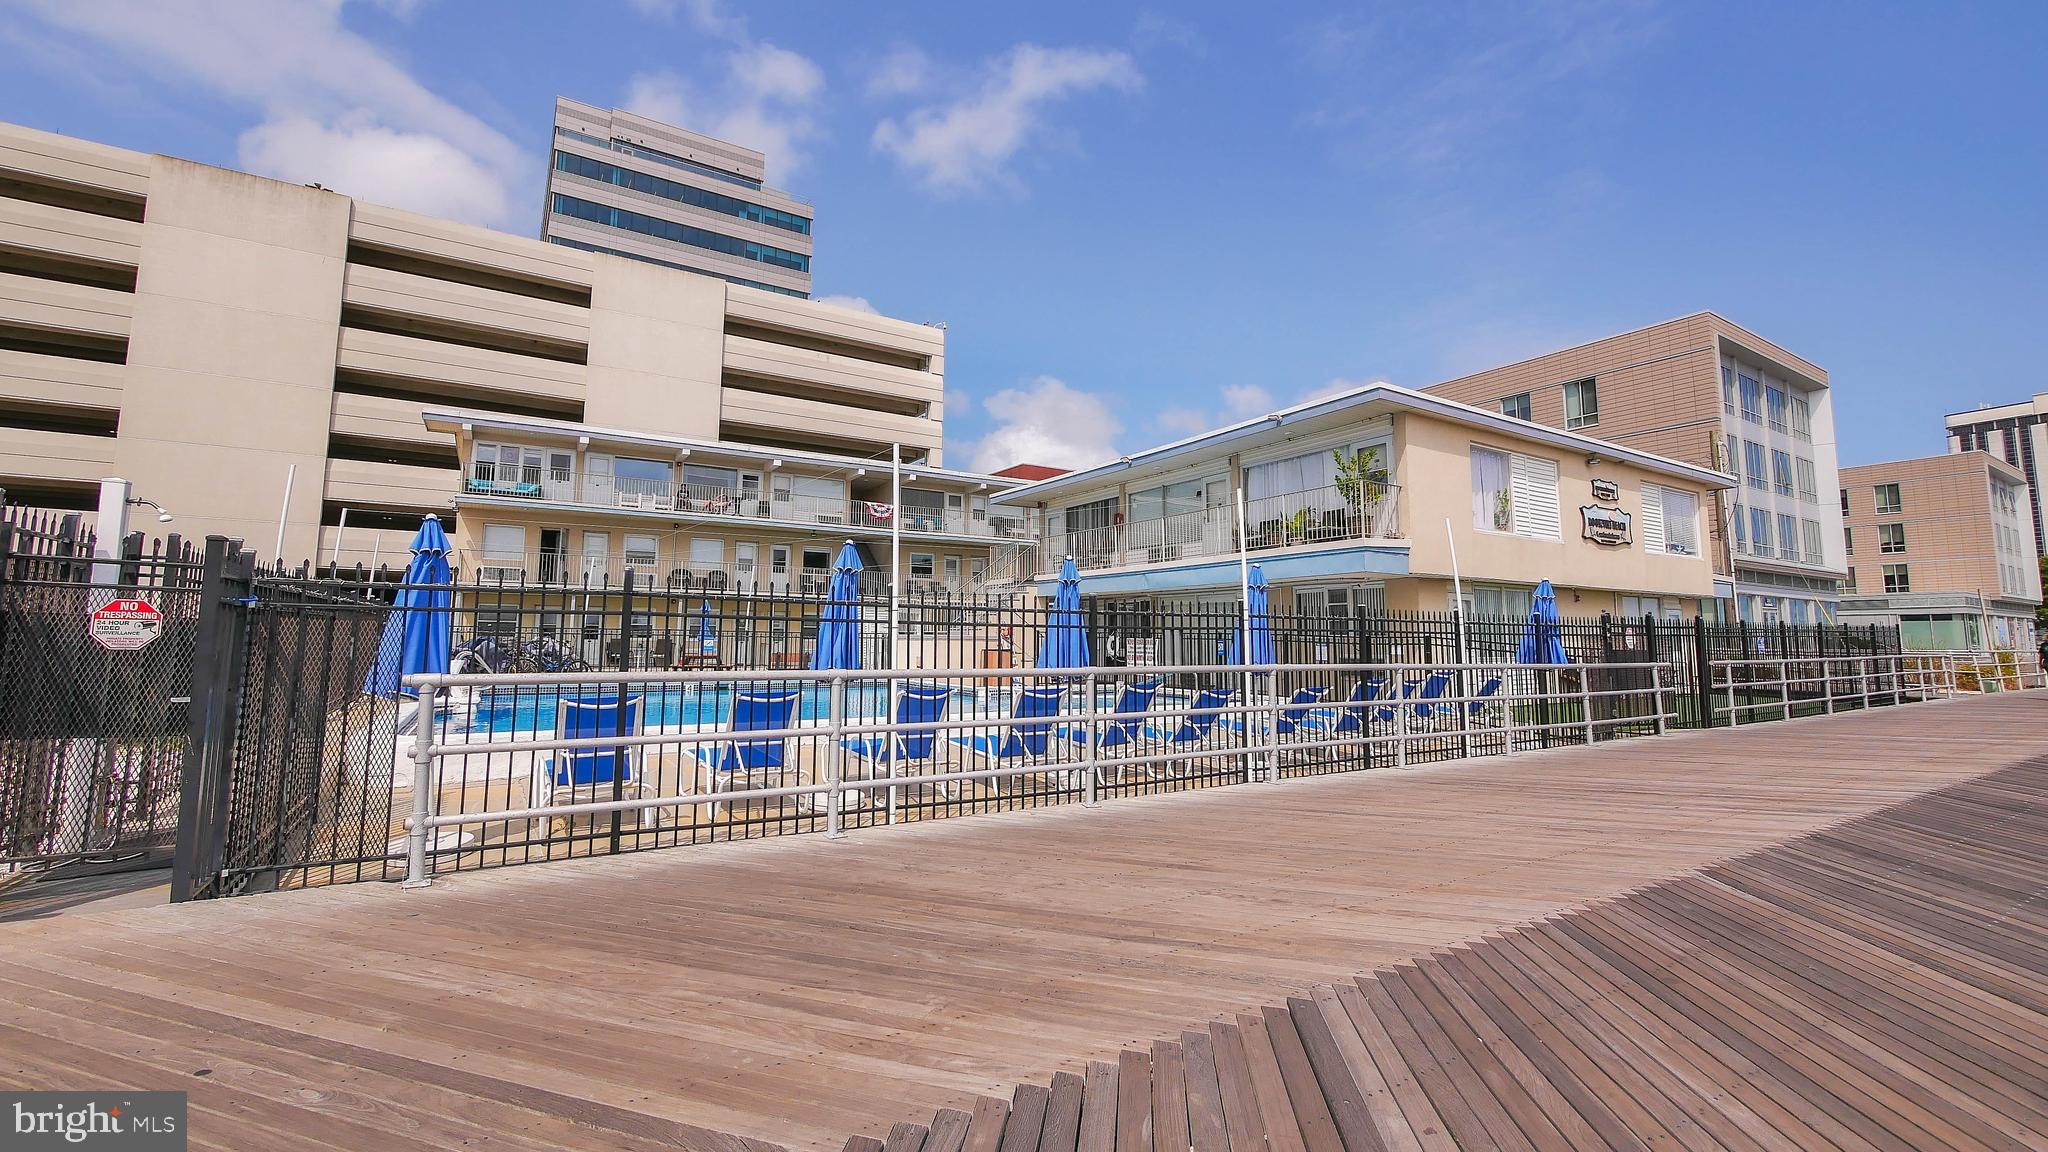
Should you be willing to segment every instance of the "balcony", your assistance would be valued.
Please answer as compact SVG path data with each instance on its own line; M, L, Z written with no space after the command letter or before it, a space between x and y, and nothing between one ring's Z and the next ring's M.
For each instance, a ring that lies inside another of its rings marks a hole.
M1170 563L1191 558L1236 555L1239 541L1234 508L1217 507L1112 525L1045 533L1038 554L1040 576L1057 574L1065 557L1071 554L1082 571ZM1399 538L1397 485L1368 482L1354 495L1333 486L1266 497L1247 502L1245 551L1253 552L1343 541Z
M531 464L522 466L473 459L464 472L464 495L570 504L599 509L619 509L790 524L864 528L887 533L892 520L886 504L781 491L744 488L615 477ZM942 508L906 506L902 528L906 534L941 534L1029 542L1034 537L1028 518L1005 515L980 516Z
M690 564L687 558L664 557L659 553L614 552L581 554L562 550L541 550L522 553L457 554L454 558L458 581L515 588L547 587L568 590L622 587L626 571L633 571L636 593L685 595L698 594L786 595L817 599L830 595L831 570L806 567L777 573L752 563ZM995 583L988 576L909 575L904 584L905 597L932 599L978 595ZM860 574L860 595L874 600L888 597L890 589L887 571L871 567Z

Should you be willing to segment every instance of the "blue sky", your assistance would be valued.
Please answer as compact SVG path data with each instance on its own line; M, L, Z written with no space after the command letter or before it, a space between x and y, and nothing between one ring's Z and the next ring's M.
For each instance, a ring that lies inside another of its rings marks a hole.
M1015 6L599 0L578 4L378 0L0 0L0 119L326 185L354 194L531 234L537 229L553 96L634 107L768 150L771 181L817 204L815 288L904 318L947 322L950 463L1086 462L1350 383L1382 379L1413 386L1709 307L1830 369L1844 463L1941 451L1941 413L2045 390L2048 243L2048 4L1659 4L1648 0L1346 6L1048 3Z

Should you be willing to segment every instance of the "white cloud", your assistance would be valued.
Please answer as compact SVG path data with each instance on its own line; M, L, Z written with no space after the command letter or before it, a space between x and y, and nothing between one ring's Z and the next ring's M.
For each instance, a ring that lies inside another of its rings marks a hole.
M1205 56L1207 49L1207 42L1201 31L1192 24L1150 9L1141 10L1133 26L1131 40L1134 47L1142 52L1163 46L1170 46L1197 57Z
M911 95L922 91L932 82L934 69L929 57L914 44L900 43L895 45L878 61L870 72L864 90L869 97L874 98Z
M1014 184L1006 166L1025 146L1046 133L1045 106L1067 97L1105 88L1128 92L1142 88L1143 79L1130 57L1121 51L1073 48L1050 49L1027 43L1018 45L988 67L981 86L952 103L918 108L902 119L884 119L876 127L871 141L927 186L939 192L973 191L995 184Z
M864 297L852 295L825 295L812 298L815 303L827 305L864 313L878 314L878 310Z
M1233 421L1248 419L1254 416L1264 415L1273 411L1273 397L1265 387L1253 384L1227 386L1222 390L1223 408L1227 418Z
M1336 377L1322 385L1308 389L1302 392L1293 404L1298 405L1331 398L1341 394L1370 386L1387 385L1388 381L1381 378L1369 379Z
M814 60L764 41L739 43L726 55L727 81L708 91L699 91L674 72L645 73L631 77L623 106L630 111L737 143L764 153L772 170L782 175L800 167L806 158L803 146L818 133L812 111L825 87L825 76Z
M237 152L245 166L291 182L314 183L434 215L473 221L496 221L509 215L505 189L479 162L432 134L398 132L371 122L328 125L310 118L290 117L266 122L241 134Z
M1198 408L1173 406L1158 410L1153 416L1152 423L1159 432L1173 439L1191 437L1210 430L1214 426L1208 411Z
M736 38L745 36L745 21L726 12L718 0L627 0L629 6L642 15L650 18L669 19L681 12L692 25L707 33L728 38Z
M1020 462L1075 469L1113 459L1122 426L1101 396L1073 388L1053 376L1040 376L1021 388L1004 389L987 396L982 405L998 424L975 445L972 468L988 473Z
M263 119L241 135L239 162L256 172L299 182L315 181L364 199L496 225L508 223L514 188L537 179L534 164L507 136L430 90L378 46L341 26L341 0L283 3L246 0L115 0L84 5L60 0L31 0L21 7L57 34L81 37L159 80L199 85L214 95L253 108Z

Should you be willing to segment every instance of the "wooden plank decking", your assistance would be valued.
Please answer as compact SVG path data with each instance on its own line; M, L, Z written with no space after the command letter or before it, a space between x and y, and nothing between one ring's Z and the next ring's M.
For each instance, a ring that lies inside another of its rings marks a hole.
M2048 798L2047 757L1633 893L1298 995L1087 1067L1106 1087L1082 1101L1078 1129L1108 1132L1080 1152L1421 1152L1428 1149L1969 1149L2048 1148ZM956 1152L954 1133L1003 1147L1074 1150L1073 1121L1038 1117L1031 1084L965 1112L941 1109L929 1128L901 1122L890 1131L889 1152ZM856 1136L847 1152L873 1149Z
M2048 696L2036 692L1395 772L1328 777L869 831L839 842L800 837L517 868L442 881L423 893L364 885L12 925L0 930L0 1077L17 1086L189 1088L194 1147L752 1148L768 1142L836 1150L855 1131L910 1152L1025 1152L1034 1147L1123 1148L1122 1135L1185 1121L1193 1149L1331 1152L1401 1119L1424 1149L1483 1133L1509 1147L1550 1146L1558 1135L1607 1139L1648 1112L1671 1136L1657 1147L1706 1147L1731 1126L1683 1096L1713 1063L1823 1061L1863 1096L1775 1103L1838 1147L1915 1147L1834 1113L1899 1117L1926 1135L2008 1136L2019 1115L1977 1101L1938 1108L1883 1047L1850 1036L1878 1024L1800 984L1844 934L1879 941L1841 976L1878 981L1908 1002L1914 980L1942 980L1942 1067L1996 1092L1997 1106L2042 1094L2039 963L2041 916L2018 898L1999 924L1959 907L1965 888L2007 867L2040 883L2039 799L2016 800L2021 816L1974 809L1951 825L1969 845L1916 888L1888 833L1858 833L1876 854L1858 871L1838 859L1756 858L1571 918L1438 958L1433 952L1661 882L2048 753ZM1717 943L1765 909L1818 895L1851 919L1788 921L1768 972ZM1704 1030L1731 981L1763 998L1754 1020L1784 1052ZM1632 1027L1619 1006L1637 972L1678 998ZM1627 1103L1580 1111L1600 1076L1630 1079ZM1036 1117L1030 1141L999 1124L992 1093ZM1310 1098L1341 1063L1360 1094ZM1886 900L1928 909L1928 922L1886 920ZM1609 1070L1599 1047L1657 1056ZM1910 1018L1889 1001L1877 1014L1902 1029ZM1939 838L1919 828L1895 833L1913 845ZM1772 1103L1727 1092L1760 1116Z

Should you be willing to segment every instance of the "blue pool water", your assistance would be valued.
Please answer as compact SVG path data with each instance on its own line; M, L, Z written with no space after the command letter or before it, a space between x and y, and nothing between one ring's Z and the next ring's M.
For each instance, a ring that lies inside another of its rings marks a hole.
M486 689L478 695L465 724L452 724L450 735L475 739L517 739L551 735L555 730L558 700L564 695L551 688L526 686L510 689ZM645 699L643 726L717 729L729 721L735 685L727 683L692 683L660 686L638 685L628 693ZM946 712L952 717L1006 717L1012 708L1007 687L956 691ZM886 681L850 683L847 690L847 722L873 721L882 718L889 689ZM829 688L809 682L798 687L798 724L829 720ZM1096 706L1104 711L1114 707L1115 690L1104 688ZM570 696L597 696L595 687L566 694ZM1079 699L1069 698L1070 707L1079 708Z

